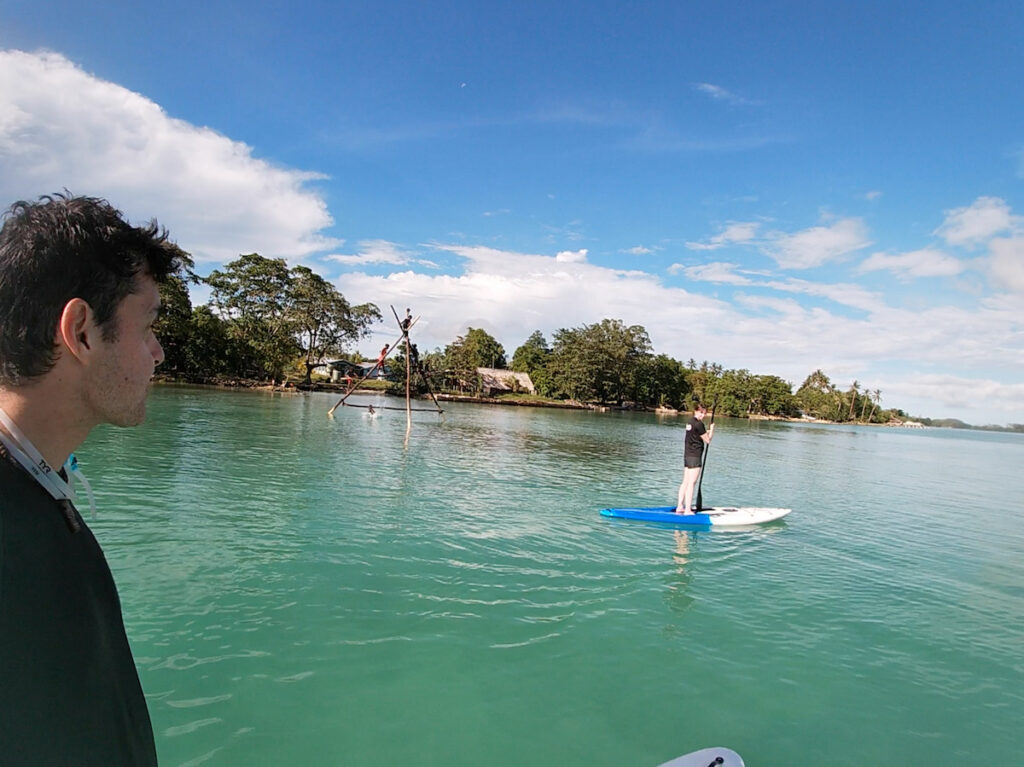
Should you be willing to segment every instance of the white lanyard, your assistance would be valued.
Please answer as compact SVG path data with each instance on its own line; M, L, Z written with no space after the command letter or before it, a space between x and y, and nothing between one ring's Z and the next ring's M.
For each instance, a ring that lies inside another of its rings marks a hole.
M0 420L6 431L0 430L0 440L11 456L34 477L39 484L56 500L74 502L76 497L71 485L62 478L47 462L32 443L1 407ZM73 453L68 459L64 466L69 478L73 476L82 484L86 491L93 517L95 517L95 502L91 487L79 468Z

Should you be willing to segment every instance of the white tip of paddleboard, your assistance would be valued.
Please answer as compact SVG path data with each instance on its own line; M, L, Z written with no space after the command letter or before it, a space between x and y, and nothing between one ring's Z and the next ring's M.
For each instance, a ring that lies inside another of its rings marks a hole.
M744 767L744 763L741 757L734 751L721 747L716 747L699 750L676 758L659 766L660 767Z

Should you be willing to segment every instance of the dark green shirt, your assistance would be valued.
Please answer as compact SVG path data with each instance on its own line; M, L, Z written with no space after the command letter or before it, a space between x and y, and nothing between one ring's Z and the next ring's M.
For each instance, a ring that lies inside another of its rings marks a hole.
M102 550L78 513L69 505L61 505L0 449L0 762L4 767L39 766L111 767L157 764L151 721L125 631L118 594Z

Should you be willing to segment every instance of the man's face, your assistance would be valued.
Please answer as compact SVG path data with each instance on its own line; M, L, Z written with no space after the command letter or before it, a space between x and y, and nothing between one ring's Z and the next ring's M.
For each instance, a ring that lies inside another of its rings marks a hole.
M118 306L115 315L116 341L99 341L101 354L89 380L88 399L99 423L109 423L120 426L132 426L142 422L145 415L145 401L155 366L163 362L163 351L153 332L153 325L159 313L160 299L157 285L150 275L140 274L136 276L136 291L127 295Z

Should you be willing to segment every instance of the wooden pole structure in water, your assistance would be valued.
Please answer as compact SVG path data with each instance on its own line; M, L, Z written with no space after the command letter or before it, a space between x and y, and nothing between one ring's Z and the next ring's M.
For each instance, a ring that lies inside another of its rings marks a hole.
M411 429L411 374L410 370L411 364L411 345L407 331L405 335L406 349L406 401L407 423L407 430Z
M334 411L345 402L345 401L355 390L362 383L368 379L396 348L398 343L407 335L407 331L403 331L403 335L398 338L389 348L388 352L384 356L377 365L372 368L361 378L352 385L332 408L328 412L328 416L333 416ZM419 316L410 322L410 328L418 321Z
M392 310L401 333L394 343L390 345L386 354L364 375L350 386L339 400L328 412L328 416L333 416L334 411L339 407L346 404L348 397L381 366L401 342L405 341L406 351L406 397L405 409L407 413L407 440L411 427L411 412L430 412L425 409L411 407L411 377L413 364L423 380L439 414L444 412L436 398L430 386L429 381L418 359L413 363L412 346L409 331L418 321L420 317L413 318L409 316L403 321L399 317L393 305ZM383 406L382 409L399 409Z
M407 423L407 436L411 428L411 343L409 337L408 332L412 324L408 315L408 308L407 311L407 317L404 323L399 317L393 305L390 306L403 335L402 339L405 343L406 381L406 401Z

